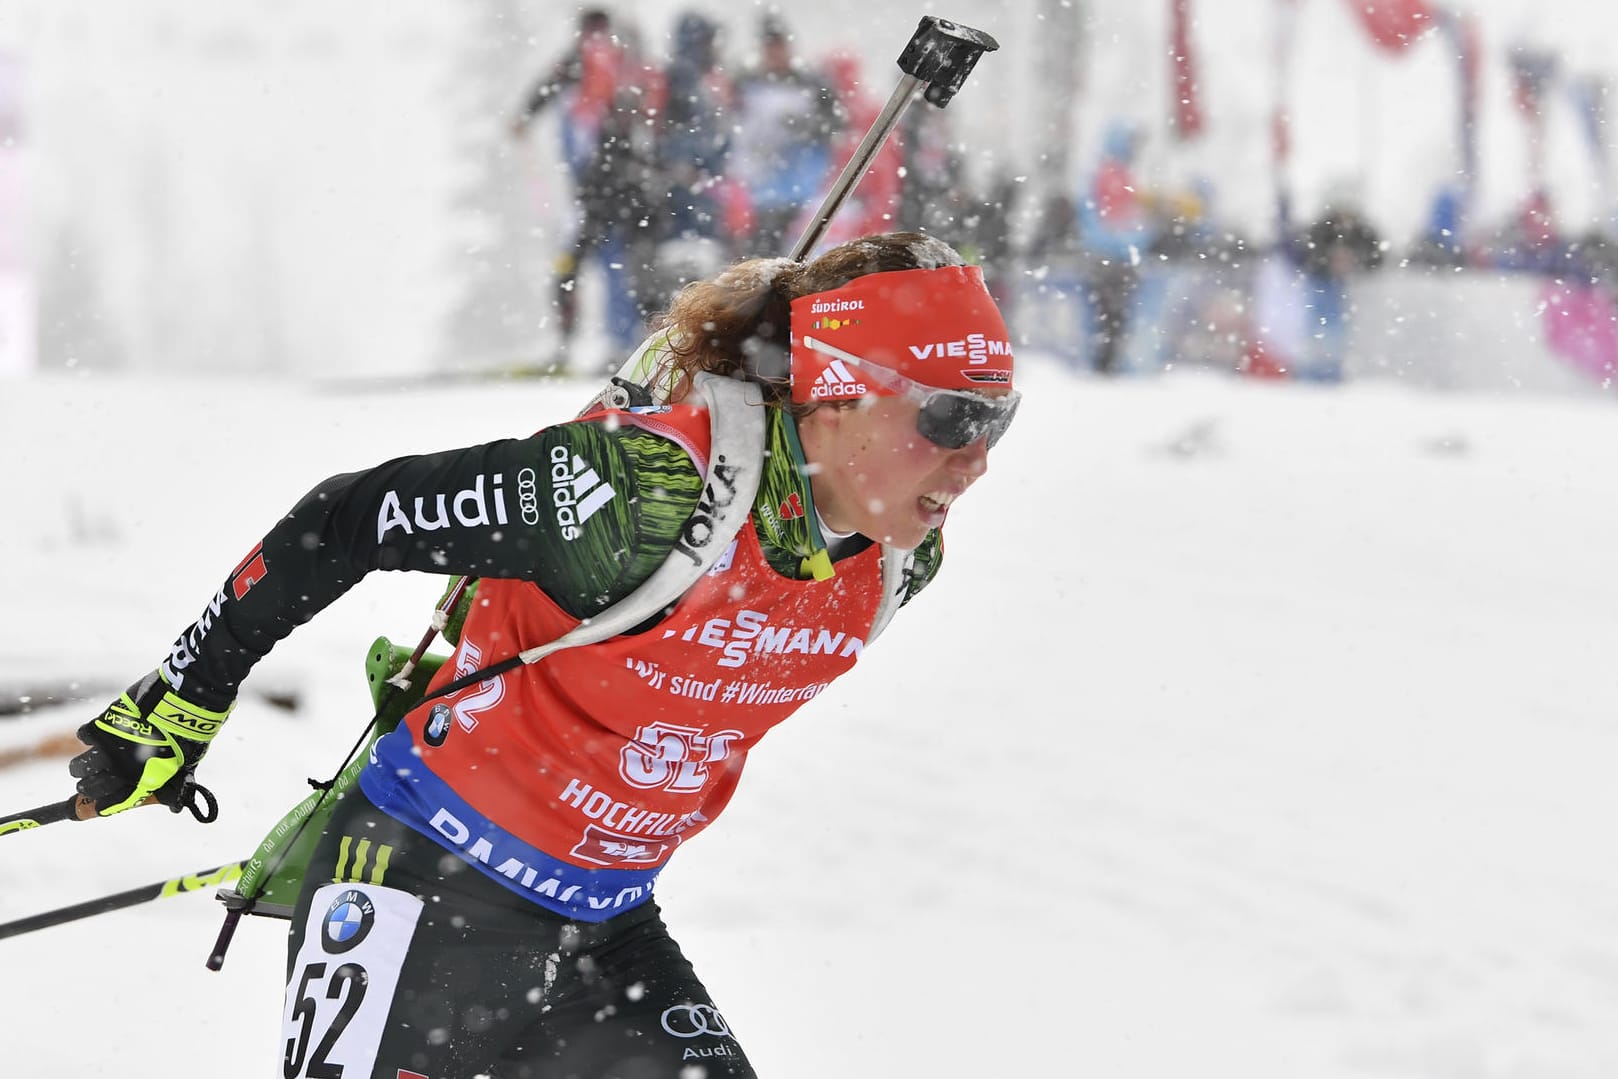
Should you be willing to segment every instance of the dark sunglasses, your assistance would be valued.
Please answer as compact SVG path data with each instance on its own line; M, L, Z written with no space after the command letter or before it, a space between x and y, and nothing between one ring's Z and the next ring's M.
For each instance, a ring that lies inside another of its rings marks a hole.
M1021 399L1020 392L1014 390L1003 396L991 397L965 390L936 388L916 381L898 372L806 335L803 340L805 347L833 357L833 368L840 362L857 366L876 382L918 404L917 429L922 436L941 448L959 449L985 438L987 447L993 448L1010 426Z

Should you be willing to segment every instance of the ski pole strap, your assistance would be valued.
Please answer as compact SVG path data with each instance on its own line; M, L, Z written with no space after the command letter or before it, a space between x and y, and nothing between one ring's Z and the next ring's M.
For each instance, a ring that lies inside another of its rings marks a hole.
M209 789L191 780L183 792L181 800L173 808L176 813L182 808L190 812L199 823L214 823L218 817L218 806L217 799Z

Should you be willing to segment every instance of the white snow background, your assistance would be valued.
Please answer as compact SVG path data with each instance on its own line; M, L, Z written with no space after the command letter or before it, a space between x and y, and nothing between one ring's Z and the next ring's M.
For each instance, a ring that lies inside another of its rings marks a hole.
M676 857L658 889L670 922L764 1076L1221 1076L1233 1079L1570 1079L1618 1074L1618 866L1613 857L1618 741L1618 429L1608 400L1422 394L1385 382L1328 389L1251 382L1192 372L1124 383L1072 377L1031 357L1020 372L1029 400L985 478L952 512L945 572L848 676L764 741L726 818ZM65 376L10 382L0 403L11 523L0 532L0 681L67 676L119 685L148 670L268 524L319 477L407 452L518 434L573 413L586 383L519 383L352 394L281 382ZM0 942L4 1072L32 1078L269 1075L277 1067L283 922L244 922L222 973L203 969L222 911L207 895L185 895ZM295 714L248 691L202 768L224 808L212 827L151 808L106 821L57 825L0 839L0 921L242 858L315 776L330 775L369 714L361 654L377 632L413 640L439 590L431 577L376 573L270 655L248 686L297 691ZM17 810L66 796L71 783L57 760L0 772L4 804ZM25 744L88 718L90 703L0 722L0 747Z

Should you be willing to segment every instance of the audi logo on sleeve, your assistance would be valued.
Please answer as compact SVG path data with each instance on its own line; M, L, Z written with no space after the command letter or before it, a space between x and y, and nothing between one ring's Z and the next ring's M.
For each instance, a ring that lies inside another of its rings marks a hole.
M662 1028L668 1033L678 1038L694 1038L704 1036L731 1037L731 1031L723 1017L712 1004L683 1004L670 1007L663 1012L661 1019Z

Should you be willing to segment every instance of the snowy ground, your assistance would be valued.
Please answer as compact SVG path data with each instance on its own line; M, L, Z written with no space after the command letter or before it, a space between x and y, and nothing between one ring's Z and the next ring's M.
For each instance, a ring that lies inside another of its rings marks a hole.
M727 820L676 860L659 889L671 922L764 1076L1105 1076L1109 1079L1607 1079L1618 1070L1618 868L1610 830L1618 815L1618 420L1610 400L1425 396L1393 386L1288 387L1193 374L1106 384L1029 364L1024 418L996 453L991 477L955 510L946 575L848 677L765 743ZM583 384L510 384L353 393L292 384L48 377L0 384L8 526L0 531L0 690L68 677L117 687L147 669L274 516L319 477L397 454L521 432L570 414L586 395ZM203 970L220 911L194 894L0 942L3 1071L28 1078L277 1075L282 923L246 923L221 974ZM203 769L225 809L210 828L155 810L0 839L0 922L240 857L303 791L304 776L329 774L367 714L359 657L375 633L414 638L437 590L426 578L372 578L266 660L252 686L298 693L290 714L249 693ZM0 771L7 810L57 800L71 789L60 760ZM0 750L71 728L91 711L87 703L0 721Z

